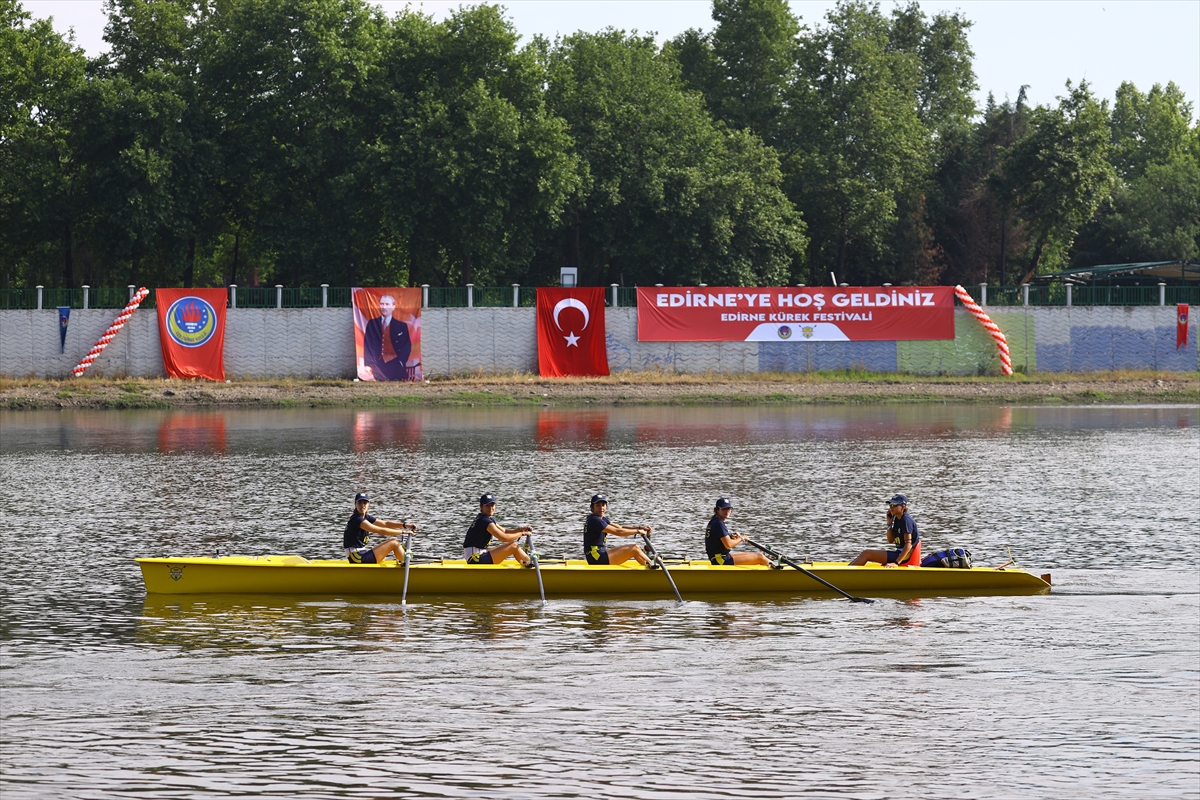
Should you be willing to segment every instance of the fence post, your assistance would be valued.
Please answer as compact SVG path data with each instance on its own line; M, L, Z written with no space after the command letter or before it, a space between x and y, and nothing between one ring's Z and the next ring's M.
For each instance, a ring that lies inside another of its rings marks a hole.
M981 283L980 286L981 293L980 298L980 306L987 306L987 283Z
M1165 299L1165 294L1166 282L1158 282L1159 292L1159 306L1166 306Z
M519 295L520 283L512 283L513 293L513 307L515 308L519 307Z
M36 285L37 295L37 310L42 310L43 306L43 285Z
M619 305L619 285L616 283L611 284L612 294L612 307L616 309Z
M230 308L235 309L237 308L237 284L229 284L230 296Z
M276 291L276 308L281 310L282 306L282 293L283 285L277 284L275 285Z
M1030 284L1026 283L1022 284L1023 294L1023 305L1028 308L1029 304Z
M1073 285L1068 283L1066 286L1066 306L1071 307L1073 303Z
M473 295L474 283L466 283L467 291L467 308L474 308L473 301Z
M83 295L82 308L86 311L89 307L89 294L90 286L85 284L86 285L82 285Z
M321 284L322 294L322 308L328 308L328 284Z
M429 284L422 284L422 308L427 308L429 305Z
M129 298L131 301L136 290L136 285L128 285Z

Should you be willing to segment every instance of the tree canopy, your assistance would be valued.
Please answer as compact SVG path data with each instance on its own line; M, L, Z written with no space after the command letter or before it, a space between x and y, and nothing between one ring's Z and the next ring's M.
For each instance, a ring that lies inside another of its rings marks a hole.
M578 266L582 284L717 284L854 283L1016 282L1037 272L1098 263L1200 258L1200 127L1178 86L1121 87L1111 101L1069 81L1056 103L1029 107L1023 93L976 108L969 19L961 12L928 15L914 2L887 10L865 0L843 0L822 19L799 20L785 0L713 0L711 32L692 30L660 45L647 35L612 29L525 42L499 6L464 7L439 21L410 9L390 17L363 0L106 0L108 52L93 59L13 0L0 0L0 266L7 286L288 284L546 284L566 265Z

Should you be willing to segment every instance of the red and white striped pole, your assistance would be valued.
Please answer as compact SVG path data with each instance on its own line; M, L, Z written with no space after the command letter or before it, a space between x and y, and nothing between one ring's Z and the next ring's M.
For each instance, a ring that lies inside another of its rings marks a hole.
M957 297L968 310L983 326L995 341L1000 352L1002 371L1004 375L1012 375L1013 371L1011 359L1006 337L1001 330L973 299L967 291L960 285L956 285L954 289Z
M128 303L91 349L71 371L73 376L80 377L104 350L136 310L149 293L147 287L142 287L131 297Z

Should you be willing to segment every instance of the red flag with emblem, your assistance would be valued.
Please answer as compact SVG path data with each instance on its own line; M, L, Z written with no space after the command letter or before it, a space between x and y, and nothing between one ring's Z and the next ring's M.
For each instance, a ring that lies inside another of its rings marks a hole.
M224 381L223 349L226 314L226 290L222 288L186 289L157 289L155 293L159 325L159 336L165 370L169 376L177 378L206 378L216 381Z
M1189 304L1177 304L1177 350L1187 346L1188 336Z
M605 376L609 374L606 351L605 312L604 288L599 287L577 288L537 288L537 297L539 374L544 377L587 376Z

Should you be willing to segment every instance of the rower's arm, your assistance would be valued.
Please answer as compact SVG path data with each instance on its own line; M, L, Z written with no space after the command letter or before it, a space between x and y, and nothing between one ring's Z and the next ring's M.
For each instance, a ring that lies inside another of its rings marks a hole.
M723 536L721 539L723 546L730 549L736 547L744 542L745 538L740 534L735 533L728 536Z
M416 530L417 526L413 523L409 523L385 520L377 520L375 524L364 520L359 524L362 530L381 535L388 535L394 530Z
M905 566L912 553L913 546L911 534L907 532L902 534L903 546L901 552L896 561L896 566Z
M531 530L531 526L522 526L506 529L494 522L488 525L488 533L500 542L509 543L516 541L520 538L520 534Z
M644 526L640 525L631 527L621 526L611 522L603 531L605 533L624 537L633 536L642 533L650 534L653 529L649 526Z

